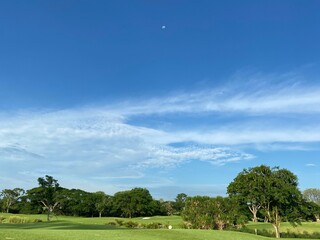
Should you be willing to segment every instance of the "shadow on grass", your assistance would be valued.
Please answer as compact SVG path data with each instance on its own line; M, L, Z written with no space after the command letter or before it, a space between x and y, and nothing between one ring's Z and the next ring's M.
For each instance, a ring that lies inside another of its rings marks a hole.
M3 229L38 229L57 230L124 230L127 228L121 228L114 226L99 224L87 224L75 223L71 223L67 221L54 221L52 222L31 223L27 224L12 224L6 223L0 224L0 230Z

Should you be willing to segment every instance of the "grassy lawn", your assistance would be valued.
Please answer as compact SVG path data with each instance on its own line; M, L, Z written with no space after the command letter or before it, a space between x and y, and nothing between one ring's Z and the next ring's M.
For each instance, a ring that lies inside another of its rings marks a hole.
M26 217L29 219L41 219L45 222L22 224L14 224L4 223L0 224L0 240L33 240L37 239L46 240L97 240L101 239L124 240L172 240L170 239L179 240L238 240L271 239L265 237L257 236L250 234L236 232L205 230L189 230L179 228L182 221L180 217L175 216L171 217L152 217L149 219L135 218L130 220L136 222L145 223L160 222L164 224L169 224L173 226L173 230L165 229L128 229L121 227L107 225L106 223L115 221L116 218L90 218L68 217L63 216L53 217L52 222L46 222L46 217L39 215L14 215L17 216ZM320 231L320 224L314 223L306 223L296 229L300 228L300 231L310 230L311 231ZM272 229L272 227L263 223L255 224L250 223L249 228L268 228ZM282 229L286 231L286 226L291 229L294 229L284 222ZM8 219L10 215L6 214L0 214L2 216ZM129 219L121 219L125 221L129 221Z

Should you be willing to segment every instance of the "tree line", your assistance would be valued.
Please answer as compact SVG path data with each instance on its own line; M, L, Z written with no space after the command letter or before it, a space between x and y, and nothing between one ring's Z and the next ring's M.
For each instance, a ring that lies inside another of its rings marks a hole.
M112 196L100 191L92 193L79 189L69 189L61 187L56 179L47 175L42 178L38 178L38 186L26 191L20 188L1 190L0 204L3 212L34 214L41 214L46 213L49 222L52 214L61 214L71 216L98 217L107 216L130 218L134 217L160 215L181 215L187 228L206 229L218 229L239 228L249 220L269 222L274 227L276 238L280 237L280 226L282 221L287 221L293 224L298 224L302 221L319 221L320 215L320 189L307 189L301 193L298 187L298 177L288 170L263 165L245 169L237 175L227 188L228 197L221 197L197 196L189 197L184 193L178 194L174 201L155 200L146 188L135 188L130 190L117 192Z
M47 176L38 178L38 186L25 191L23 188L5 189L0 192L0 204L2 212L28 214L47 214L47 220L49 221L53 214L71 216L94 217L110 216L117 217L125 217L129 218L133 217L159 215L167 215L180 214L184 204L187 195L183 193L178 194L174 201L155 200L147 189L143 188L134 188L130 190L117 192L112 196L107 194L102 191L94 192L89 192L79 189L69 189L61 187L56 179L51 176Z

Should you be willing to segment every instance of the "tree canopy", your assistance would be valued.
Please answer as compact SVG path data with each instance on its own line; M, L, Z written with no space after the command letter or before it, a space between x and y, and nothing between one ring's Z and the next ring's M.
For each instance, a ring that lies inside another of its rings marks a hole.
M50 217L51 215L59 204L58 190L60 189L58 182L58 181L51 176L46 175L44 178L38 178L38 181L39 187L31 189L27 193L31 200L35 202L40 202L43 206L47 213L47 220L50 221Z
M242 204L246 203L253 214L253 219L256 220L256 214L260 209L260 212L268 222L272 223L275 230L276 237L280 238L280 224L284 219L292 223L292 224L299 223L299 215L302 211L301 206L302 202L302 195L298 188L298 179L293 173L286 169L281 169L278 167L271 168L264 165L252 168L245 169L230 183L227 189L230 196Z
M130 218L136 216L144 216L151 215L152 213L152 202L153 200L151 195L147 189L143 188L135 188L131 190L119 192L114 195L113 202L113 208L114 212L121 212L123 217L128 217Z

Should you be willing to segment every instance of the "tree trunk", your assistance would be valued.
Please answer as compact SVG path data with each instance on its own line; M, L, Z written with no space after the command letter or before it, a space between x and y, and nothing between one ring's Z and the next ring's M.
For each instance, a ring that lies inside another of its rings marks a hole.
M247 207L249 207L249 209L253 215L253 219L252 220L253 222L257 222L257 213L261 206L257 205L252 205Z
M273 224L272 224L275 230L276 238L280 238L280 231L281 217L279 213L277 206L273 211L274 221L273 219Z
M50 221L50 208L48 208L47 215L47 221Z
M215 222L217 223L216 224L218 228L218 230L223 230L224 228L225 222L223 220L219 220Z
M273 224L273 226L275 230L276 238L280 238L280 232L279 225L275 224Z
M9 200L7 200L6 207L6 212L9 213L10 207L12 204L13 203Z
M99 218L101 218L102 214L103 213L99 212Z

